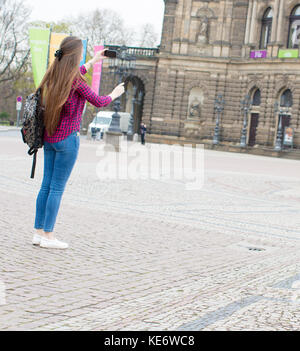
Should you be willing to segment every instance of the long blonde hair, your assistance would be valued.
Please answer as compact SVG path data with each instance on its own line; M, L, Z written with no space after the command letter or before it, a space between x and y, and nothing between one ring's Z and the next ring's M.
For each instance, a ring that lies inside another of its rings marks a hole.
M45 108L44 115L44 125L49 136L53 135L59 123L61 111L71 92L76 90L76 87L80 80L85 81L79 70L79 66L81 59L82 48L83 48L82 42L79 38L72 36L68 36L61 42L60 49L62 54L57 56L52 64L48 69L38 89L41 88L42 98L43 104ZM72 87L74 80L75 84L72 90Z

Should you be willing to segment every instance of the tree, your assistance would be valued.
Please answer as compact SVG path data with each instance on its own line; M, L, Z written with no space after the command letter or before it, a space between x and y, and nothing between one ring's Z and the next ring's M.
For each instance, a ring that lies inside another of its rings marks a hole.
M51 29L54 33L58 33L71 34L72 30L72 23L71 23L67 21L50 22L40 21L35 21L30 23L30 26L35 27Z
M27 25L25 19L29 17L30 11L24 4L24 3L18 0L0 0L0 84L6 82L18 79L26 69L26 65L28 60L29 54L28 42Z
M138 39L138 46L141 47L152 47L156 46L158 36L153 25L151 23L147 23L143 25L141 29L141 33Z
M117 45L130 45L135 35L134 31L130 28L126 28L122 19L118 13L112 10L104 9L97 9L90 12L80 15L76 18L69 21L74 24L71 27L72 33L82 38L88 38L88 50L90 55L93 55L93 50L95 45L99 45L102 43L106 45L110 44Z

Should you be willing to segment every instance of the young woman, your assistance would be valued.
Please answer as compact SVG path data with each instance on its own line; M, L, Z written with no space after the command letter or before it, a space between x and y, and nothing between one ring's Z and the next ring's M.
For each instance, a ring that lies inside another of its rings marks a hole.
M44 109L44 122L45 126L44 143L44 172L42 184L36 202L36 214L34 227L36 231L33 238L33 244L46 248L55 248L64 249L68 248L68 244L55 238L53 232L62 196L66 185L77 158L80 142L79 132L81 119L86 100L97 107L105 107L124 93L124 83L118 85L108 96L99 96L92 91L85 81L84 75L94 63L105 58L104 51L98 52L92 60L79 68L83 53L82 41L76 37L71 36L64 39L55 54L55 60L46 73L39 87L42 91Z

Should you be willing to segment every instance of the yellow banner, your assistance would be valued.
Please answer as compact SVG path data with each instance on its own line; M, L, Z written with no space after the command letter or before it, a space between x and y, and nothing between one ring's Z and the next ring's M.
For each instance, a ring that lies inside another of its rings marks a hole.
M55 33L51 33L50 45L49 52L49 58L48 67L54 62L55 58L54 53L55 55L56 50L58 50L63 39L68 36L67 34Z

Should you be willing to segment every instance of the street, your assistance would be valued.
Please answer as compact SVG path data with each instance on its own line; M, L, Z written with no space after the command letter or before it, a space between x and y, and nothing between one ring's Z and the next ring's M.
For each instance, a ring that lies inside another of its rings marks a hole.
M3 284L5 296L0 307L0 330L193 330L300 330L300 165L300 161L204 150L204 186L199 190L187 190L183 179L99 179L96 170L99 159L96 147L103 142L87 140L81 136L79 155L63 196L55 228L57 238L69 242L70 248L66 251L42 249L31 244L35 212L35 202L43 177L43 149L38 152L35 179L30 179L32 161L18 131L0 131L0 202L1 206L0 229L0 280Z

